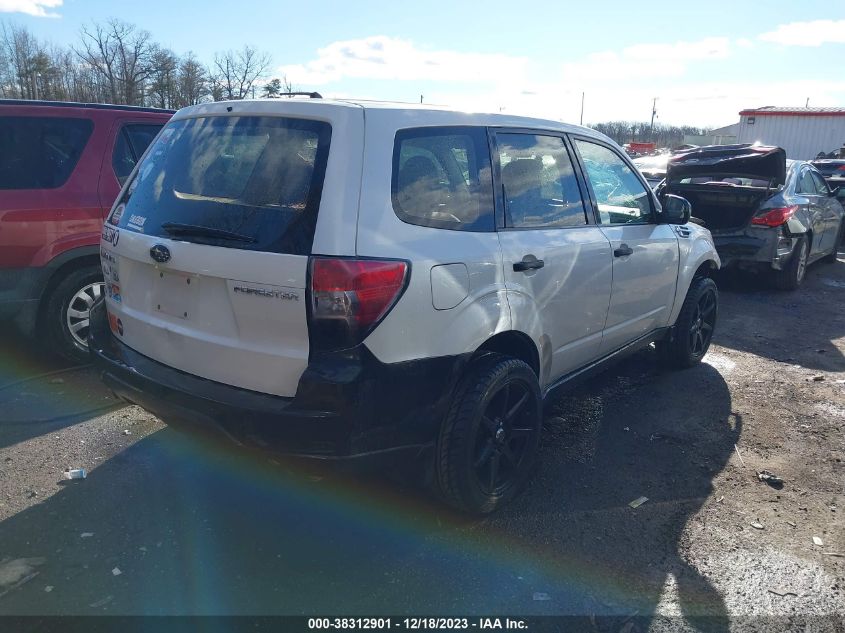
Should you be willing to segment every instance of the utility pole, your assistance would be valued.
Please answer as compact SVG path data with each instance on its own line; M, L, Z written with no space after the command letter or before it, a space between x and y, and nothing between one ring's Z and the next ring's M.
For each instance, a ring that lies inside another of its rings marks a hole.
M656 96L653 100L652 112L651 117L650 134L653 138L654 126L654 119L656 115L656 102L657 98Z
M582 90L581 108L580 121L580 125L583 125L584 104L584 102L585 94Z

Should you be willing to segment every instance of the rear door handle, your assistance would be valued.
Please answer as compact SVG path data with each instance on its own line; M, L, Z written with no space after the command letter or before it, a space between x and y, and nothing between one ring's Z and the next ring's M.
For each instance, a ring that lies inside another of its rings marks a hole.
M633 249L624 243L617 248L613 251L615 257L620 257L627 256L633 254Z
M532 260L524 260L513 264L513 270L516 272L524 272L530 270L534 270L539 269L544 267L544 261L540 259L536 259Z

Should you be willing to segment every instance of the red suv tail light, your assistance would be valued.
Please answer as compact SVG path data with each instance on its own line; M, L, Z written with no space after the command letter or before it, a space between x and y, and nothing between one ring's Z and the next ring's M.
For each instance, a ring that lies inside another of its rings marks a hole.
M317 349L344 349L359 344L395 305L405 288L408 277L409 266L407 262L399 260L356 259L328 257L312 257L310 263L310 320L309 327L311 346Z
M771 227L777 227L786 223L795 213L800 208L796 205L787 207L768 209L755 216L751 219L751 223L755 225L759 225Z

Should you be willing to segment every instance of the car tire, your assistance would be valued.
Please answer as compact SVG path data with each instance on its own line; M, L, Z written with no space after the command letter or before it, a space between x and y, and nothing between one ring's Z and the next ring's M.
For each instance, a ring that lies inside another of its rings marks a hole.
M787 264L782 270L774 271L772 279L774 285L777 289L790 291L795 290L799 287L805 278L809 252L808 237L800 237Z
M827 263L837 263L839 247L845 237L845 220L842 220L839 227L833 247L832 251L821 260Z
M49 292L43 313L43 325L50 350L73 362L87 363L89 358L87 343L88 315L91 305L102 294L103 288L102 273L99 266L85 266L74 270L65 275Z
M464 512L477 515L488 514L502 507L520 491L528 480L536 464L542 421L542 402L537 375L524 361L496 354L488 354L473 362L455 390L450 408L442 425L435 452L435 479L439 493L450 505Z
M696 277L691 284L676 322L670 339L656 342L657 351L662 364L670 369L683 369L692 367L700 362L709 349L718 316L718 290L715 282L707 277Z

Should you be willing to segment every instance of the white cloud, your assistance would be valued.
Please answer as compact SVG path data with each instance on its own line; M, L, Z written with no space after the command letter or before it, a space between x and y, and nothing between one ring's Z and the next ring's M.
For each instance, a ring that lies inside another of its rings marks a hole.
M64 0L0 0L0 13L11 13L15 12L22 13L38 17L59 17L58 14L49 10L62 6Z
M783 95L800 95L800 104L809 96L812 106L836 105L845 101L845 79L827 78L821 73L817 80L781 81L779 77L744 78L731 60L743 50L757 45L755 41L710 37L699 40L639 45L593 53L561 63L556 60L532 60L514 56L428 49L407 40L382 35L330 44L318 51L311 62L279 69L296 85L308 89L319 85L322 95L344 97L338 89L363 97L362 89L375 99L406 99L413 86L398 79L425 81L425 102L447 105L461 110L483 112L499 111L579 123L582 90L585 94L585 123L612 120L649 121L653 97L657 97L657 122L718 127L738 121L740 109L770 105L789 105ZM730 60L722 65L724 72L713 69L713 61ZM343 79L354 80L342 86L337 84Z
M289 80L298 85L320 85L343 79L462 81L504 81L515 76L523 76L528 59L500 54L468 53L445 50L429 50L418 48L412 41L386 36L373 36L366 38L335 42L318 50L316 59L303 64L280 67L279 72L287 76Z
M592 54L582 60L563 64L563 72L565 80L578 82L583 81L591 82L600 77L604 82L609 77L626 80L637 78L676 77L683 75L690 62L715 59L723 59L729 56L731 48L727 37L710 37L698 41L690 42L681 41L669 44L644 44L631 46L618 51L605 51Z
M789 23L778 26L774 31L767 32L757 36L761 40L788 46L817 47L827 43L845 43L845 20L831 20L819 20Z
M0 13L12 13L17 12L39 17L60 17L57 13L48 10L57 8L62 6L64 0L0 0Z

